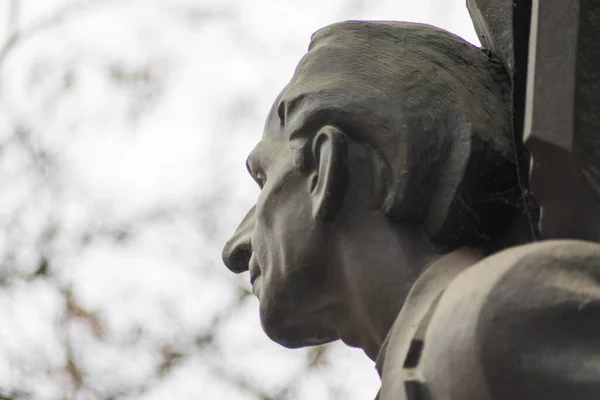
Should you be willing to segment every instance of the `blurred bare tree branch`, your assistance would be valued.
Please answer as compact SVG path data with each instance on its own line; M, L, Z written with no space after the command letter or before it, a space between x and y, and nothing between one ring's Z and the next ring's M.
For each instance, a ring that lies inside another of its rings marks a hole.
M54 12L29 26L22 28L18 28L18 21L20 5L20 0L11 0L10 4L9 33L8 37L4 44L0 49L0 69L12 49L22 42L35 35L45 30L56 26L63 22L78 11L87 10L91 7L104 4L113 0L82 0L69 2L58 8Z
M195 371L218 390L243 399L270 400L299 398L301 383L331 367L330 347L324 346L294 353L299 366L289 361L291 371L275 383L256 379L257 371L235 365L238 350L228 350L227 334L251 304L253 317L257 311L247 284L228 276L226 284L220 276L221 267L216 268L229 190L239 184L226 174L213 177L214 186L205 191L198 164L181 173L199 174L193 194L119 210L122 194L116 189L108 206L94 198L84 183L72 180L76 166L65 147L83 135L111 135L110 127L89 133L76 124L92 128L105 122L106 114L92 115L76 108L79 97L97 89L98 100L119 101L119 112L140 126L151 113L164 112L164 104L172 89L169 66L161 57L148 57L139 62L126 62L123 57L86 59L81 65L70 61L61 63L50 56L43 60L20 61L15 51L85 13L114 3L122 7L130 1L84 0L62 2L45 15L22 27L19 21L26 10L19 0L8 2L7 40L0 46L0 178L6 187L0 194L0 316L9 327L0 331L0 357L11 370L4 374L0 361L0 400L51 399L162 399L163 387L173 387L187 369ZM235 2L217 5L164 1L158 8L177 20L176 29L198 30L208 23L228 24L236 18ZM241 90L227 102L225 114L237 115L222 125L231 130L244 131L243 123L261 113L255 97ZM9 87L14 78L3 75L15 61L12 73L23 71L22 89L26 99L19 105ZM329 399L347 398L346 381L327 383ZM81 86L86 63L94 64L90 80L98 83L90 88ZM180 292L168 287L171 275L180 277L180 286L195 285L193 290ZM69 114L73 119L60 120L56 107L69 99ZM221 162L217 144L213 150L195 156ZM347 6L362 9L366 3L362 0L347 0ZM39 89L44 77L53 83L47 93ZM99 287L106 291L97 302L91 293ZM134 140L136 135L115 135L119 141ZM145 312L158 314L155 325L145 317ZM154 163L161 163L161 153L152 155ZM144 288L156 281L160 289ZM27 108L37 100L41 109ZM252 48L264 48L264 44L255 41ZM48 137L58 131L65 138ZM223 136L218 139L226 142L235 136ZM117 314L120 309L129 307L127 313ZM107 164L115 163L108 154ZM189 322L180 322L186 314Z

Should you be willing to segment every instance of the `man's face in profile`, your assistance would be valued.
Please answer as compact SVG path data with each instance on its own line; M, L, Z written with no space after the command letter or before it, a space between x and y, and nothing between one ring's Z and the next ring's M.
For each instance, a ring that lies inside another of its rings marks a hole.
M250 175L262 189L256 204L249 212L224 249L223 256L226 265L234 272L249 270L252 290L259 300L261 321L264 330L271 339L287 347L296 347L326 343L338 338L328 320L331 310L339 300L335 285L338 280L329 267L326 229L315 221L311 201L311 187L314 183L310 173L302 170L296 165L286 128L286 117L293 118L292 114L283 115L284 92L298 86L292 81L276 101L267 119L263 137L247 157L247 168Z
M505 106L505 86L497 86L496 75L488 73L489 57L459 38L430 26L406 23L349 22L326 27L315 34L308 52L301 60L292 79L277 98L267 118L263 136L247 159L248 171L262 189L256 205L249 212L223 250L224 263L235 273L249 270L254 293L259 298L262 327L272 340L289 347L309 346L337 339L350 302L353 308L361 290L361 307L367 309L383 287L409 287L421 264L408 259L426 259L417 252L429 253L433 245L429 239L435 235L445 248L458 245L454 241L495 234L488 226L504 226L495 215L502 210L509 218L516 210L499 200L491 213L487 189L478 182L489 182L492 176L507 188L515 188L513 153L509 141L510 114ZM478 185L463 187L462 182L467 174ZM379 224L365 234L365 224ZM349 243L365 249L352 252ZM459 197L467 188L472 198ZM350 232L349 226L356 226L360 212L360 226ZM490 162L490 169L478 168L485 162ZM494 224L481 223L484 216Z
M355 203L344 200L347 210L324 221L320 212L315 212L324 197L334 205L328 209L340 210L345 194L345 183L340 183L350 173L345 165L339 170L338 159L347 157L345 146L351 139L337 128L342 126L375 131L374 125L363 118L363 114L387 114L388 108L373 104L387 100L386 94L389 88L362 58L363 43L345 55L345 43L335 42L322 42L312 47L300 62L292 79L275 101L268 116L262 138L248 156L247 165L249 173L262 189L255 207L251 209L223 250L223 260L230 270L238 272L249 270L254 294L259 298L261 322L264 330L271 339L287 347L297 347L321 344L338 339L339 318L352 295L348 293L347 271L339 255L347 244L336 230L354 219ZM373 206L372 190L370 182L359 189L361 198L360 207ZM360 275L370 278L371 268L367 261ZM369 167L361 171L363 179L372 180ZM372 279L364 285L375 285L378 280ZM401 142L401 137L395 136L394 143ZM299 148L310 149L303 153ZM332 179L320 179L328 175Z

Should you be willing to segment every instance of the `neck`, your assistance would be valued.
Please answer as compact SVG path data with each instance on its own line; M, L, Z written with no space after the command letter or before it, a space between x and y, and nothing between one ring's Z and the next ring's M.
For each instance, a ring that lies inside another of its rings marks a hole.
M461 268L451 267L459 271L473 264L482 257L474 250L462 249L443 255L436 252L434 247L419 230L413 227L400 227L393 225L383 218L374 220L372 213L369 218L359 218L355 215L350 226L344 226L340 234L341 240L336 252L341 259L344 266L346 292L344 306L335 322L338 335L343 342L351 346L362 348L368 357L375 361L380 349L414 284L429 266L442 268L449 267L448 263L453 265L460 264Z
M344 267L345 289L345 298L344 305L336 321L336 328L340 339L350 346L362 348L369 357L374 361L387 334L395 320L412 286L427 265L439 258L430 242L425 237L420 230L409 226L400 228L384 218L374 218L370 212L364 219L355 214L349 223L338 230L339 240L336 253Z

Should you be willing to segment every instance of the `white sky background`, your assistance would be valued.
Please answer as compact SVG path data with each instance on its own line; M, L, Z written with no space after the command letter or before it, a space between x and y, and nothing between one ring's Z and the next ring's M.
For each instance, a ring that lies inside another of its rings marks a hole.
M259 193L245 170L245 156L261 136L263 121L274 98L291 77L294 67L306 50L312 33L324 25L347 19L378 19L418 21L437 25L476 43L476 38L463 0L203 0L126 0L114 1L20 0L17 26L24 34L0 62L0 180L4 185L0 195L0 343L0 394L29 393L31 399L261 399L259 392L291 399L373 399L379 380L372 364L361 351L338 344L327 347L320 366L305 368L316 352L284 349L268 340L259 327L257 301L251 296L239 297L248 290L248 275L234 276L220 263L220 248ZM8 12L11 0L0 0L0 43L5 43L9 33ZM48 264L45 273L32 277L44 262ZM78 372L73 373L65 360L72 360Z

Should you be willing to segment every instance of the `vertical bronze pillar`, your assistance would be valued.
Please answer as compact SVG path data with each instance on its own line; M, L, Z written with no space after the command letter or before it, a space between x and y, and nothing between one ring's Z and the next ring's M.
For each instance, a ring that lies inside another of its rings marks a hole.
M600 48L600 3L596 0L533 0L525 118L524 141L532 156L530 176L530 187L540 204L542 212L540 226L542 236L548 238L573 238L600 241Z

